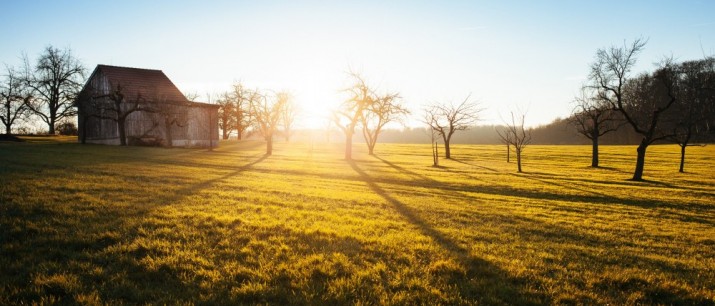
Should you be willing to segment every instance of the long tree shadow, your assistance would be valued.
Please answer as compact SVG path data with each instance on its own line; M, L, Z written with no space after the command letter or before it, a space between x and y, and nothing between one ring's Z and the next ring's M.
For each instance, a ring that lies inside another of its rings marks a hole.
M378 195L393 206L395 210L408 220L412 224L416 226L423 234L431 238L458 261L466 269L467 274L463 276L455 275L449 282L458 287L462 296L469 300L482 302L488 304L549 304L550 298L546 295L528 291L524 287L528 280L511 276L505 271L485 260L474 256L465 248L459 245L442 233L434 228L412 209L392 196L378 185L375 180L359 167L355 161L348 161L351 167L374 193Z
M466 162L462 160L452 157L451 160L452 160L459 163L482 169L487 170L491 172L499 172L495 169L491 168Z
M685 209L682 205L658 200L631 198L622 198L594 191L578 190L591 195L578 195L578 196L522 189L518 188L494 185L486 186L482 185L478 186L462 184L458 185L441 182L399 166L376 156L376 158L385 163L392 168L404 173L420 179L424 187L430 187L446 195L446 191L471 192L499 195L507 195L535 199L581 202L593 204L600 203L632 206L642 208L662 208ZM514 174L511 175L547 183L547 181L537 178L533 176L547 177L551 177L551 174L532 172L520 175ZM414 185L415 181L409 182L402 180L379 177L374 179L381 182L402 185ZM709 211L710 206L696 203L689 203L687 210L695 212ZM548 183L558 187L569 188L574 187L553 183ZM601 182L607 184L621 185L626 182ZM582 179L576 179L580 181L586 181L597 182L592 180ZM638 183L632 183L633 186L643 186ZM679 187L670 186L675 189L680 189Z
M373 157L379 160L387 165L392 168L402 173L408 174L409 175L415 178L426 181L431 181L432 179L427 176L409 170L395 164L380 157L376 155L373 155Z
M202 190L206 189L219 182L226 180L250 169L257 164L265 160L270 155L262 155L261 157L253 161L243 165L236 168L232 171L219 177L200 182L201 183L186 186L175 191L173 196L167 197L159 201L160 205L163 204L168 204L172 203L177 202L186 197L193 195Z

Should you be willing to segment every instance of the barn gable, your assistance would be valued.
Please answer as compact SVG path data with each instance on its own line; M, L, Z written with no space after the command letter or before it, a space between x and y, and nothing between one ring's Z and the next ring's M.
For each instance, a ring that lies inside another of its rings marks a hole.
M218 106L204 103L188 101L168 77L160 70L98 65L93 72L84 87L77 101L80 142L120 145L121 126L128 144L151 144L169 146L215 146L218 142Z

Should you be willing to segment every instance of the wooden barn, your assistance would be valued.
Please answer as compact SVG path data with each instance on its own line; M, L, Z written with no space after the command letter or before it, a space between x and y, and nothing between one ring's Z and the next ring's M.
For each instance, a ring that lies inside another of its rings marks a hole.
M193 147L203 147L216 146L218 142L218 105L189 101L161 70L155 70L102 65L98 65L93 72L77 98L79 142L86 143L121 145L151 145Z

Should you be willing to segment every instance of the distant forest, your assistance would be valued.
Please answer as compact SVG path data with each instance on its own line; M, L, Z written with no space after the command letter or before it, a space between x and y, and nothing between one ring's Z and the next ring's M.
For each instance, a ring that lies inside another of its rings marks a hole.
M532 139L532 144L545 145L586 145L591 144L590 140L577 132L577 128L566 119L558 118L549 124L536 127L531 129ZM504 127L499 125L479 125L454 134L452 144L502 144L501 140L496 131ZM427 144L431 141L428 128L407 127L403 129L387 129L380 132L379 143L422 143ZM604 145L637 145L641 139L629 126L623 126L616 131L600 137L599 142ZM325 130L297 130L291 139L297 141L308 141L312 138L315 142L344 142L344 137L338 130L331 130L329 139ZM701 139L699 143L712 143L715 138L715 133L710 133L711 137ZM363 137L358 134L354 141L364 142Z

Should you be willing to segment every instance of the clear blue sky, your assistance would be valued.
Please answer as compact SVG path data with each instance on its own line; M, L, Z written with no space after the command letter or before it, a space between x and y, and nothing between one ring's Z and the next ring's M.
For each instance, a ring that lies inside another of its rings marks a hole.
M486 108L484 123L500 123L500 117L517 108L527 110L527 125L544 124L569 114L573 97L584 80L597 49L643 37L650 40L639 60L638 72L646 70L665 56L687 60L715 54L715 1L563 1L296 1L0 1L0 62L19 66L22 51L34 58L48 45L71 48L91 72L96 64L104 64L161 69L185 92L214 93L228 89L232 81L239 80L252 87L292 91L307 113L317 117L340 101L339 89L346 85L345 71L351 68L362 73L375 87L399 91L418 118L425 103L463 99L469 93Z

